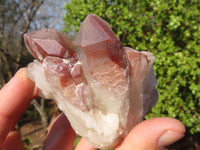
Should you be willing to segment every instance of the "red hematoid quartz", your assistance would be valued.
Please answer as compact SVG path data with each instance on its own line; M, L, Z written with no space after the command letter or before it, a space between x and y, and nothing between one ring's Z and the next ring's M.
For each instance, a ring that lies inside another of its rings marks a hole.
M158 93L155 87L157 84L152 65L155 58L150 52L139 52L128 47L123 47L119 39L114 34L108 23L97 16L92 14L87 16L83 22L74 42L53 29L45 29L38 31L27 33L24 36L26 45L31 54L37 59L28 65L28 75L36 84L40 91L40 96L53 99L57 102L58 106L65 114L76 132L87 139L92 145L98 148L111 148L117 145L128 133L135 125L141 121L149 109L154 106L158 98Z

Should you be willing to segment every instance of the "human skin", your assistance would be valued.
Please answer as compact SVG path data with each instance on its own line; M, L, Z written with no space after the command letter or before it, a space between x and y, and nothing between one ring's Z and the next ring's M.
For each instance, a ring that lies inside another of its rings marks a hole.
M26 110L29 106L32 98L37 97L37 89L32 81L27 77L26 72L26 68L21 68L15 75L0 91L0 149L11 150L23 150L25 149L19 133L14 127L20 117ZM175 119L171 118L163 117L159 117L143 121L134 127L127 136L115 149L118 150L147 150L156 150L163 149L167 146L175 142L184 137L185 129L184 125L179 121ZM57 149L62 150L71 150L75 139L76 135L67 119L64 114L61 114L55 121L46 138L43 149L46 150L53 150ZM92 147L83 137L77 145L76 150L96 150L96 148Z

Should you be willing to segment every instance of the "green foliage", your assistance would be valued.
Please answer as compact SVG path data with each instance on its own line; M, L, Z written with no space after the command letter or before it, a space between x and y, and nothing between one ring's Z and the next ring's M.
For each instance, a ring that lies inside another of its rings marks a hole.
M27 147L31 144L31 140L30 137L27 137L27 138L23 140L24 146L25 146L25 150L31 150Z
M190 131L190 133L195 133L200 132L200 57L200 2L197 0L144 0L143 1L137 0L129 0L125 1L117 0L107 0L103 1L95 0L71 0L71 3L66 4L65 8L67 12L64 19L66 25L65 32L74 31L78 31L81 22L88 14L93 13L101 17L109 23L116 35L120 38L123 43L123 45L132 47L140 51L151 51L157 58L154 64L154 68L158 83L159 99L156 105L148 115L146 118L150 118L158 116L167 116L176 118L182 121Z
M73 144L74 150L76 146L81 139L81 136L77 135L76 136L75 140Z

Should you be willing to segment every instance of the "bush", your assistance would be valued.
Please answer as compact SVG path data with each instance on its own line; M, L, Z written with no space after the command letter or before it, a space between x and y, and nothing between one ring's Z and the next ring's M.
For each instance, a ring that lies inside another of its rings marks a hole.
M95 0L70 0L72 1L65 5L65 9L67 12L64 18L65 24L65 32L74 31L78 31L81 22L88 14L93 13L101 17L109 23L115 33L121 40L125 46L129 46L140 51L150 51L156 56L156 60L154 64L154 68L158 83L159 99L156 105L146 117L146 118L150 118L158 116L167 116L176 118L183 122L192 134L200 131L200 57L200 2L197 0L129 0L125 1L117 0L107 0L103 1Z

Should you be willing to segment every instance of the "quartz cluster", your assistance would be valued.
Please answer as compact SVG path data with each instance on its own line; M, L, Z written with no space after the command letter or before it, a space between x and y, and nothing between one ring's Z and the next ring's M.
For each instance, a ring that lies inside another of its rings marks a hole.
M61 110L65 113L73 128L77 133L85 138L94 146L98 148L111 148L117 145L129 132L136 124L143 120L144 116L150 108L154 106L158 98L158 93L155 87L157 83L152 66L155 58L150 52L140 52L128 47L123 47L119 39L114 34L108 23L96 15L89 14L83 22L74 42L53 29L47 29L26 33L24 38L27 48L36 59L28 65L28 75L36 84L39 89L39 95L45 98L55 100Z

